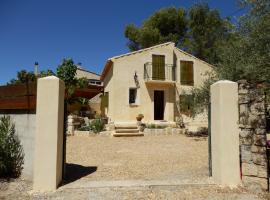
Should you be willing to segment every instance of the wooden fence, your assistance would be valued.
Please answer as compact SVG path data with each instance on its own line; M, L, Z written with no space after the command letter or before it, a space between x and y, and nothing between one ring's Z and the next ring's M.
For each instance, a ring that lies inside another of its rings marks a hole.
M12 85L4 86L0 86L0 110L35 110L36 106L36 99L37 87L36 83L28 83L24 84Z
M35 110L36 108L36 104L37 84L33 82L32 83L18 84L14 85L0 86L0 110ZM103 92L103 86L91 85L90 84L87 88L79 89L76 90L73 97L81 97L90 99L102 92Z

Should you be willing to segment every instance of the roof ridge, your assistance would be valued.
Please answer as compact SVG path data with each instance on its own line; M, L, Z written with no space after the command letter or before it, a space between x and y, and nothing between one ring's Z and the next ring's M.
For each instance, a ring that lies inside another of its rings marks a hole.
M179 51L180 51L180 52L185 54L189 56L202 62L210 66L210 67L214 67L214 65L210 64L203 60L198 58L195 56L177 47L174 48Z
M76 65L78 70L84 71L87 72L92 73L96 75L101 76L101 75L96 72L94 72L84 68L81 67L83 66L78 67L78 65Z
M117 59L122 57L127 56L138 53L145 51L150 50L154 48L155 48L168 45L170 44L174 44L175 46L175 43L173 42L168 42L160 44L153 46L149 47L135 51L123 54L109 58L108 60Z

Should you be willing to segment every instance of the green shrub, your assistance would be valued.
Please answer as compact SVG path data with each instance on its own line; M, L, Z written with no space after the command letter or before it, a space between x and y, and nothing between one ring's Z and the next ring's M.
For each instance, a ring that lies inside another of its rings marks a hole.
M155 124L148 124L147 123L146 128L151 129L155 129Z
M12 177L14 178L20 176L21 172L23 168L22 166L24 162L24 155L22 146L19 139L17 135L16 136L15 126L11 121L10 117L9 116L5 116L0 118L0 177Z
M89 126L91 130L95 133L98 133L104 130L104 125L105 127L103 120L101 119L95 119L91 122L90 122Z
M146 125L146 128L151 129L164 129L168 126L164 125L150 124Z

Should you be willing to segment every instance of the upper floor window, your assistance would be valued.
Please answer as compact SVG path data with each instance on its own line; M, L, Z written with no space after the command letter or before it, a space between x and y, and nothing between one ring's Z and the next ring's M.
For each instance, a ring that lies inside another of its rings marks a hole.
M180 61L180 81L182 85L186 85L193 86L194 84L194 73L193 62L191 61Z
M152 55L152 79L155 80L165 80L165 56L163 55Z
M89 79L89 84L94 85L102 85L102 82L99 80L93 79Z

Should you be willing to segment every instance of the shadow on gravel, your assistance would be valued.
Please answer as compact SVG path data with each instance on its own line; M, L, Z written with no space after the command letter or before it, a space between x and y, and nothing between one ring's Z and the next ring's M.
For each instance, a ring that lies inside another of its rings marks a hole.
M97 167L95 166L84 166L76 164L68 163L66 163L66 174L62 184L63 185L73 182L77 180L90 174L95 172L97 169Z

